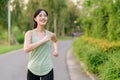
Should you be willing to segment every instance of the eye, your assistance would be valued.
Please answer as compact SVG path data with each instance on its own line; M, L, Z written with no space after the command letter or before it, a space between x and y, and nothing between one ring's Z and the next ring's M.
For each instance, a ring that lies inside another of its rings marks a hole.
M39 17L47 17L47 15L45 14L39 14Z
M44 17L47 17L47 14L44 14Z
M39 17L42 17L42 14L40 14Z

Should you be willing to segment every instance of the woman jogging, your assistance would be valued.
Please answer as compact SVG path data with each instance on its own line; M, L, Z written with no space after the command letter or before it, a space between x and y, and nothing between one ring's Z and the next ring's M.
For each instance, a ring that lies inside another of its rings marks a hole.
M52 45L51 47L52 42L53 43L54 49L53 55L57 57L58 56L57 43L57 39L54 33L51 32L45 29L45 26L47 22L48 18L48 14L46 10L42 9L38 9L35 13L33 18L34 24L33 29L26 32L25 36L24 45L24 51L28 53L29 51L29 58L28 67L27 80L54 80L54 75L53 66L50 53Z

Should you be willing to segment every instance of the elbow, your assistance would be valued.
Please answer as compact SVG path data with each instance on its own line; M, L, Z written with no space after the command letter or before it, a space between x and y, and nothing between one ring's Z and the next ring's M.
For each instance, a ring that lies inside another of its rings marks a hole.
M56 43L59 41L55 40L52 42Z
M58 40L56 39L51 40L55 43L57 43Z
M24 48L24 50L27 54L28 53L31 51L27 48Z

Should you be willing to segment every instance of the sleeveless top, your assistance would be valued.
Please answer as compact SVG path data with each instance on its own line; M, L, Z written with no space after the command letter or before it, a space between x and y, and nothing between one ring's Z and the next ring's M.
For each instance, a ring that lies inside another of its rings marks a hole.
M52 45L51 47L52 41L50 40L46 42L41 45L32 51L29 56L28 68L33 74L38 75L44 75L48 73L52 70L53 66L50 51L51 53L51 49ZM34 43L42 39L38 38L36 29L33 30L32 39L32 43ZM50 35L46 29L45 31L46 35L50 38Z

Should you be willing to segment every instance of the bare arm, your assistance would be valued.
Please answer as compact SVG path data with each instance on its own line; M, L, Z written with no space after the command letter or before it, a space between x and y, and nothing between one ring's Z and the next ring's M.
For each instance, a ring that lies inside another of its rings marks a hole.
M52 42L53 40L54 51L53 55L57 57L59 55L58 52L58 42L56 36L53 34L51 38Z
M25 37L24 46L24 50L25 52L29 52L40 46L42 44L49 40L47 36L46 36L41 40L37 42L33 43L31 43L32 37L32 31L28 31L27 33L26 31Z

